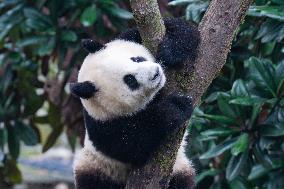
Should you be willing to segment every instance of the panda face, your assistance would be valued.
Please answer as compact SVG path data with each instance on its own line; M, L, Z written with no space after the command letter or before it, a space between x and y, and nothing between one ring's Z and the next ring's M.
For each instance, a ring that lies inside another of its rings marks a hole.
M139 44L122 40L115 40L105 45L103 49L94 53L90 53L85 59L79 72L78 79L78 83L85 84L83 91L92 91L92 93L88 93L88 95L80 95L82 103L87 112L93 117L98 120L107 120L118 117L130 115L144 108L152 99L155 95L164 85L166 79L162 68L159 64L155 62L154 58L146 48Z

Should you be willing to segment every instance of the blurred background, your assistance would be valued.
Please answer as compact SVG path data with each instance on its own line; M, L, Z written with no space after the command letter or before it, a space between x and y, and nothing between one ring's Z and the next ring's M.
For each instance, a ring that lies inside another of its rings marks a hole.
M128 28L135 26L128 0L1 0L0 5L0 188L35 189L39 188L43 189L48 188L64 189L73 188L72 163L74 152L80 148L84 134L84 128L80 102L69 94L67 83L76 80L78 70L86 54L80 47L80 39L85 38L92 38L105 43ZM197 171L197 189L284 189L284 44L284 0L256 0L249 10L245 20L237 31L225 66L204 95L202 103L195 111L189 126L190 136L187 153L194 163ZM163 17L179 17L199 23L209 4L208 0L158 0Z

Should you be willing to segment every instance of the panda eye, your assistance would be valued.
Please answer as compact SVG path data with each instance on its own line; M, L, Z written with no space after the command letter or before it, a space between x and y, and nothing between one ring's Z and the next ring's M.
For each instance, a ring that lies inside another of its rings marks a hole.
M138 62L137 63L146 61L147 60L143 57L139 56L137 57L133 57L129 58L134 62Z
M138 89L140 85L139 84L134 75L128 74L129 75L125 75L123 79L126 84L130 89L134 91L134 90Z

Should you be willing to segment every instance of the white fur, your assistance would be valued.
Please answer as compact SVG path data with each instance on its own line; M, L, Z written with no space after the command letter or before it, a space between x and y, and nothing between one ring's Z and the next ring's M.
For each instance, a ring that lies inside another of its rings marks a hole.
M87 99L81 99L83 105L89 114L96 119L101 120L107 120L121 116L130 115L144 108L151 101L153 97L164 85L166 79L161 66L155 62L154 58L148 50L143 46L139 44L122 40L115 40L107 44L105 48L95 53L89 54L85 59L78 75L78 82L90 81L94 83L98 90L94 97ZM134 74L141 87L137 90L132 91L123 81L123 77L128 74ZM142 56L148 61L138 63L134 62L129 58L140 56ZM155 74L158 67L161 76L153 81L151 79Z
M82 172L89 172L91 173L95 171L102 173L110 178L114 181L121 182L126 182L126 180L129 174L130 170L130 165L121 162L114 159L108 157L99 151L96 150L89 139L87 134L86 133L84 148L82 149L77 153L76 154L73 165L74 174Z
M181 173L189 175L195 175L195 169L193 167L192 163L186 156L185 152L186 142L186 138L188 134L188 132L186 131L183 138L182 142L178 151L175 163L173 167L173 174Z

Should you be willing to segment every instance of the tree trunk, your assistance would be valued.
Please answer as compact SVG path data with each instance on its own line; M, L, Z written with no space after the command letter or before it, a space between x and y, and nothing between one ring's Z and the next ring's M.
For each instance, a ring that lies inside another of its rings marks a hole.
M167 83L164 90L168 92L175 90L182 91L192 96L194 101L195 107L199 102L201 97L226 62L226 58L231 46L233 38L238 26L243 20L252 0L212 0L207 11L204 16L199 26L201 41L199 48L198 55L193 71L190 64L182 70L167 72ZM183 128L176 132L171 134L165 143L154 156L143 168L133 171L127 183L126 189L165 189L167 188L174 161L187 123L185 123ZM146 46L154 52L164 36L165 30L161 20L161 17L156 0L130 0L131 6L133 10L135 19L137 23L140 34Z

